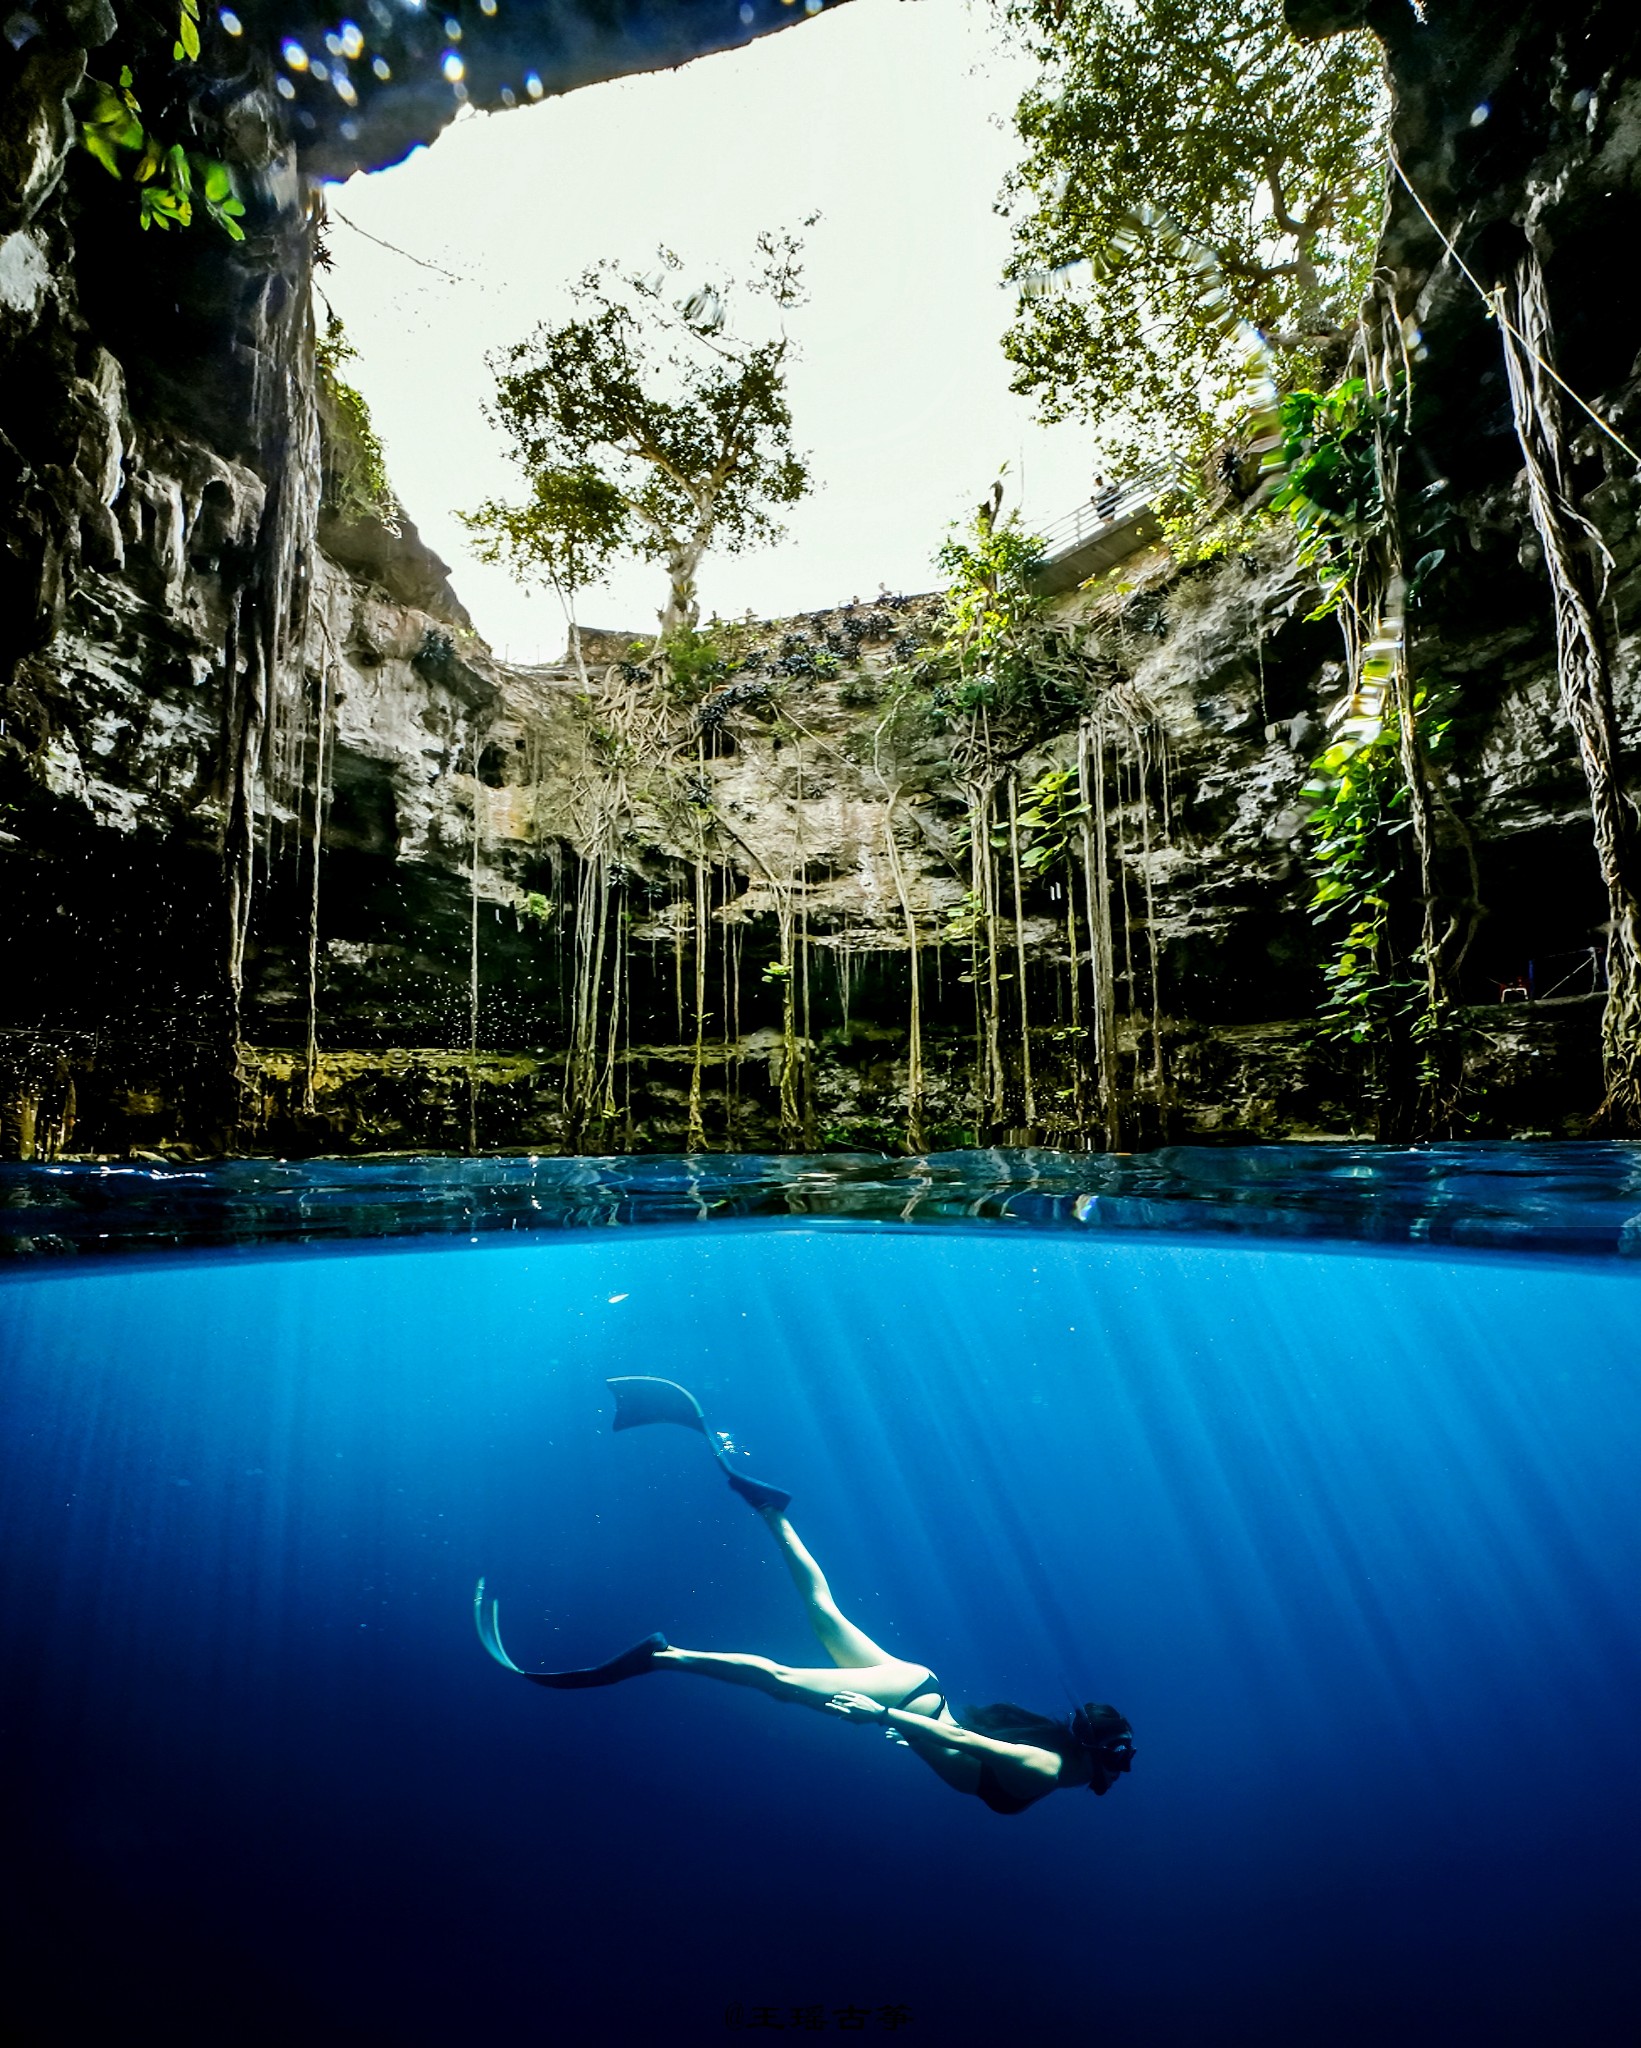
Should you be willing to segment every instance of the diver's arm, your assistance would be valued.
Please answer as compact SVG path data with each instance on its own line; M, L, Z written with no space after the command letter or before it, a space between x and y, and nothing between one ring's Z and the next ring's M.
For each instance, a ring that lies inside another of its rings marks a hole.
M940 1751L951 1751L1010 1764L1044 1779L1058 1780L1061 1760L1055 1753L1029 1745L1002 1741L954 1723L938 1723L926 1716L886 1706L857 1694L840 1693L824 1704L847 1718L873 1722L900 1735L913 1750L928 1759Z
M931 1750L945 1749L1011 1764L1052 1781L1058 1779L1061 1760L1057 1754L1034 1746L1002 1741L962 1727L932 1722L928 1717L896 1709L884 1709L884 1725L892 1728L918 1753L927 1755Z

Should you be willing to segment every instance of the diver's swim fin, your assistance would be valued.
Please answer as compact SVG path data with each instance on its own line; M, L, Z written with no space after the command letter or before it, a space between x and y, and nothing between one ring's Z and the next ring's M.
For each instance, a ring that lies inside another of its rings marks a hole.
M486 1607L485 1581L482 1576L477 1583L474 1601L475 1624L481 1645L492 1658L506 1669L520 1675L525 1675L505 1651L499 1633L499 1601L492 1599Z
M658 1632L600 1666L562 1672L528 1672L517 1666L506 1652L499 1634L499 1602L491 1598L486 1608L484 1578L479 1579L475 1594L475 1620L480 1642L488 1654L504 1668L539 1685L559 1689L579 1689L617 1683L653 1669L656 1652L669 1648L666 1637Z
M727 1482L731 1489L758 1511L772 1509L783 1513L792 1498L790 1494L778 1488L732 1471L726 1471Z
M645 1376L624 1376L606 1381L615 1396L617 1410L611 1427L616 1431L652 1423L671 1422L706 1436L732 1490L756 1509L783 1512L792 1499L789 1492L740 1474L729 1464L725 1444L708 1431L700 1404L688 1390L670 1380Z
M609 1379L607 1384L615 1395L617 1410L611 1427L617 1431L646 1424L671 1422L707 1435L703 1411L695 1398L683 1387L666 1379L643 1376L629 1376Z
M532 1683L555 1689L578 1689L611 1685L653 1670L656 1653L669 1647L666 1637L657 1631L626 1651L598 1666L559 1672L523 1673Z

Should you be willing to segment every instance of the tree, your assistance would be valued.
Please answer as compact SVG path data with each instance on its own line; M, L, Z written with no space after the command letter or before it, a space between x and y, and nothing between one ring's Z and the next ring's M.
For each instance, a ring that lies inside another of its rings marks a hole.
M670 591L660 621L663 639L698 624L697 575L703 555L713 545L734 553L781 536L771 508L796 502L811 486L808 461L793 450L785 379L791 344L784 330L756 341L732 329L729 310L737 291L772 308L778 320L803 302L799 241L767 232L757 242L757 269L743 287L728 279L680 295L683 260L663 247L656 274L624 273L609 259L589 269L572 289L577 314L490 359L498 381L490 419L511 438L510 455L530 485L523 504L489 502L463 517L486 559L505 561L524 579L543 574L563 596L595 579L615 556L630 550L666 565Z
M1042 63L1041 81L1023 97L1015 118L1026 152L1004 195L1016 238L1009 274L1025 291L1004 349L1016 366L1014 389L1036 395L1045 418L1089 417L1104 461L1129 473L1155 459L1204 454L1232 422L1255 374L1267 390L1330 382L1340 368L1367 278L1382 205L1387 103L1376 41L1365 33L1302 45L1285 28L1281 0L1003 0L1009 23Z

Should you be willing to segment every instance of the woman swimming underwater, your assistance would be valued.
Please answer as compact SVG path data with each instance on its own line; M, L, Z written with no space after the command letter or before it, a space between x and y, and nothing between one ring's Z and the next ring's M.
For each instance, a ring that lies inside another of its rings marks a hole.
M656 1671L677 1671L753 1688L779 1701L797 1703L877 1727L918 1755L953 1790L976 1796L994 1813L1017 1814L1056 1790L1087 1788L1102 1796L1131 1766L1134 1753L1130 1723L1111 1706L1088 1702L1065 1719L1052 1719L1006 1703L969 1710L966 1722L953 1715L938 1678L928 1666L893 1656L842 1615L823 1574L786 1517L790 1495L729 1468L729 1440L707 1431L701 1407L685 1389L661 1378L629 1377L609 1381L617 1402L615 1430L659 1422L674 1422L707 1436L732 1488L759 1514L781 1552L831 1667L790 1667L756 1655L685 1650L656 1634L605 1664L578 1671L524 1673L501 1647L496 1601L486 1604L484 1580L478 1583L474 1610L481 1643L494 1660L532 1682L558 1690L602 1686ZM851 1674L848 1689L838 1686L838 1670Z

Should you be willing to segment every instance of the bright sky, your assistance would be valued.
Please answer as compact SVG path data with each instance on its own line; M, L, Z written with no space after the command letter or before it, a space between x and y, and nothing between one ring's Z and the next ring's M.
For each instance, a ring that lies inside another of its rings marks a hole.
M746 273L757 231L824 216L805 236L810 303L791 323L803 354L790 379L797 445L812 452L819 489L788 513L786 542L740 556L708 555L700 580L704 613L777 615L938 583L931 559L951 520L967 517L1006 462L1008 501L1042 527L1088 496L1092 462L1079 429L1037 427L1024 400L1011 396L999 342L1012 302L999 282L1009 237L992 208L1013 154L1007 120L1026 73L997 52L982 0L858 0L739 51L495 116L469 116L400 167L331 189L333 271L320 280L361 354L348 370L368 398L397 491L428 542L453 566L455 586L485 638L517 662L553 659L566 641L557 601L473 560L452 510L522 492L481 409L492 383L485 355L568 313L567 283L604 254L642 268L662 241L696 268ZM660 565L632 562L577 603L584 624L651 629L666 588ZM377 245L336 217L454 275L439 275Z

